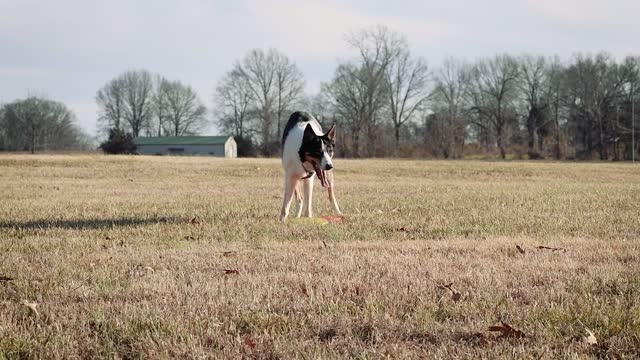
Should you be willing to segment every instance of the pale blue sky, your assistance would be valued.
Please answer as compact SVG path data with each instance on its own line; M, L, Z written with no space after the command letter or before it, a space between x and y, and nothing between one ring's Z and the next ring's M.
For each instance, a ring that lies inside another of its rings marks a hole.
M473 59L498 53L558 55L565 59L577 52L606 51L617 57L640 54L640 1L618 0L496 0L474 1L444 0L439 1L417 0L396 1L368 0L343 1L337 0L231 0L227 1L183 0L130 1L124 0L97 1L81 0L0 0L0 104L31 94L43 95L66 103L76 114L82 127L93 135L96 131L97 108L94 101L95 92L108 81L127 69L143 68L194 86L207 106L211 106L214 86L235 60L242 57L249 49L275 47L295 61L304 73L309 93L317 92L320 82L330 80L338 59L352 56L344 41L344 33L371 25L382 24L406 34L415 54L425 57L433 69L447 56Z

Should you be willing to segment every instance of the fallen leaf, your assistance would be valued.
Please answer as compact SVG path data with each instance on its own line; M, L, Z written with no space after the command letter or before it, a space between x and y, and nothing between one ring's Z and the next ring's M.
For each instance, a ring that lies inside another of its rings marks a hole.
M38 313L36 306L37 308L38 303L34 302L28 302L27 300L23 300L22 303L25 306L29 308L36 317L39 317L39 311Z
M322 219L323 219L330 223L340 223L344 222L344 216L339 215L337 216L323 216Z
M338 335L336 330L332 328L327 328L329 329L324 329L319 332L318 335L319 339L324 342L333 340L337 335Z
M439 338L435 335L431 333L425 332L413 332L406 337L406 340L418 343L427 344L439 344L440 342Z
M518 245L516 245L517 250L522 254L525 254L525 251Z
M238 275L240 274L239 271L240 270L234 269L224 269L224 274L227 275L233 274Z
M5 276L0 276L0 282L5 282L12 281L15 279Z
M459 302L457 301L461 300L461 293L454 288L453 287L453 282L448 284L438 286L438 288L445 290L447 290L451 293L452 299L455 302Z
M451 283L443 285L439 285L438 288L440 289L447 290L451 290L453 283L452 281Z
M584 336L583 340L586 344L593 345L597 345L598 343L597 339L592 331L585 327L585 331L587 332L588 336Z
M523 338L527 336L521 331L514 328L508 324L504 322L501 322L501 325L494 326L490 326L488 330L494 332L501 332L501 335L498 337Z
M252 339L249 337L245 337L244 342L245 345L252 349L255 349L257 345L256 341Z
M473 333L469 333L461 332L462 333L458 333L454 334L454 338L458 341L464 342L466 343L482 345L487 344L489 341L488 337L484 334L480 332Z
M540 250L546 250L557 251L561 251L566 252L567 250L563 248L550 247L544 246L537 246L536 248Z

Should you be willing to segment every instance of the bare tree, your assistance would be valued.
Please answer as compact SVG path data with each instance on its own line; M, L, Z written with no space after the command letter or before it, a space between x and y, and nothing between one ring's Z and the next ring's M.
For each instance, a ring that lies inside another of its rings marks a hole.
M24 135L24 139L31 153L35 153L36 146L43 143L44 131L46 124L48 120L47 116L49 104L44 102L44 100L36 97L30 97L22 101L9 105L7 113L9 122L14 122L15 126L14 129L22 131Z
M479 61L474 68L472 80L472 90L470 94L472 109L479 116L474 123L485 131L493 130L502 160L506 158L505 141L505 133L507 122L514 119L514 103L518 94L517 82L519 75L519 68L515 59L507 55L502 55Z
M74 149L82 148L86 143L86 137L76 124L75 116L64 104L46 99L32 96L25 99L6 104L0 112L0 131L5 139L3 147L7 150L28 150L32 153L39 151Z
M321 123L329 125L328 123L331 122L332 123L336 121L336 118L333 106L326 92L320 91L320 92L312 95L306 96L301 102L302 107L306 109Z
M258 49L254 49L249 52L241 62L237 62L234 67L235 76L242 77L252 93L253 97L256 102L256 107L259 112L261 127L262 141L264 145L271 141L271 136L273 116L274 90L274 83L275 73L274 64L267 59L268 55L263 51Z
M156 135L159 137L167 134L166 133L165 128L169 115L167 92L163 90L163 85L169 81L160 75L154 75L154 83L153 106L153 112L154 116L150 128L155 128L157 131Z
M567 83L571 91L570 118L571 132L575 142L579 147L579 156L587 158L591 157L592 152L597 151L601 160L609 159L609 145L616 139L615 120L616 103L621 99L624 86L629 82L628 75L620 75L619 68L609 54L601 53L594 57L580 55L575 58L575 62L567 68Z
M99 107L100 119L105 123L106 127L111 127L119 129L126 126L137 137L143 129L149 129L154 109L153 103L154 97L152 76L147 70L132 70L126 72L112 80L99 90L96 96L96 101Z
M147 70L139 70L137 71L127 71L122 76L122 80L124 85L125 95L124 97L126 105L125 112L125 119L130 127L132 132L135 137L139 136L142 130L149 127L151 118L153 113L153 87L152 76Z
M237 72L232 71L227 73L216 87L214 97L214 102L216 111L214 115L218 126L226 133L232 134L237 137L243 138L249 135L250 124L249 123L251 119L249 115L253 101L253 93L244 78Z
M529 55L524 55L519 60L521 73L520 82L520 90L524 97L527 113L525 122L528 138L527 144L530 158L542 156L544 139L549 133L548 128L552 120L549 111L549 106L550 94L545 93L549 90L549 72L546 60L543 56L534 57ZM538 146L536 150L536 142Z
M413 58L410 53L408 47L401 47L398 52L392 59L387 66L385 73L387 92L389 99L389 111L394 129L395 147L397 152L400 141L400 129L406 122L412 119L424 106L429 96L429 86L430 74L425 60L421 58Z
M104 123L105 127L110 128L120 129L122 124L125 112L125 92L123 79L119 77L110 81L102 88L97 92L96 101L99 108L99 121Z
M171 81L163 80L158 90L163 103L164 125L165 133L177 136L192 134L196 132L205 124L206 120L205 116L206 112L206 108L191 87L183 85L180 81Z
M451 58L447 58L438 72L436 76L436 85L433 94L432 106L436 119L444 123L439 127L443 137L441 140L442 150L445 157L450 157L456 158L462 156L463 149L466 135L466 120L468 108L467 98L470 84L470 69L469 65Z
M282 127L286 118L285 112L290 109L295 103L300 101L303 91L305 83L302 74L295 63L291 62L287 57L279 53L274 54L276 78L276 101L277 135L282 134Z
M386 80L386 75L391 63L399 58L402 53L408 46L405 36L391 30L387 26L379 25L363 29L357 32L347 35L347 43L359 53L358 63L359 67L357 74L358 84L362 89L364 104L361 119L365 129L368 143L369 156L375 154L376 148L376 133L378 125L378 120L385 117L382 113L386 108L390 98L388 84Z
M330 83L324 85L323 90L329 95L338 116L344 121L343 126L349 129L351 136L352 156L357 157L361 156L360 147L360 140L361 132L365 133L369 151L366 155L375 155L375 139L378 128L378 120L383 119L390 99L387 72L392 61L397 58L406 47L406 41L401 34L394 32L383 26L377 26L364 29L347 35L347 43L358 52L358 56L353 60L345 61L339 64Z
M253 49L240 61L235 63L232 71L233 77L243 77L243 86L247 86L252 94L251 98L259 120L263 146L268 147L274 139L273 132L280 131L282 114L288 107L300 98L304 84L301 73L295 64L290 61L286 56L274 49L270 49L266 52L259 49ZM276 118L277 125L274 129L274 114Z
M616 125L617 132L623 140L625 147L624 157L628 160L638 158L638 153L640 149L638 131L638 127L636 112L640 108L637 103L638 95L640 91L640 58L628 56L624 60L622 66L622 76L626 77L627 83L623 88L621 102L621 106L624 114Z
M360 135L366 116L366 90L360 83L359 70L355 64L349 63L344 63L337 66L333 80L329 83L323 85L323 92L328 93L338 119L338 123L341 128L347 129L351 135L350 151L347 151L345 155L349 155L355 157L359 157Z

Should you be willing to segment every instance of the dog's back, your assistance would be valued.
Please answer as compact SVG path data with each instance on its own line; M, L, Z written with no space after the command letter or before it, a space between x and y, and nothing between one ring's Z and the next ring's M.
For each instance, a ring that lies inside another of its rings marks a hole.
M306 124L310 123L312 127L317 134L322 134L322 130L319 123L313 116L306 112L302 111L297 111L292 113L287 123L283 132L282 139L282 148L284 149L287 139L292 130L297 128L301 130L301 134L303 134Z
M322 129L318 121L313 116L306 112L302 111L297 111L292 113L285 127L282 138L282 158L284 169L298 169L303 170L299 153L302 145L304 133L307 124L310 124L316 134L322 134Z

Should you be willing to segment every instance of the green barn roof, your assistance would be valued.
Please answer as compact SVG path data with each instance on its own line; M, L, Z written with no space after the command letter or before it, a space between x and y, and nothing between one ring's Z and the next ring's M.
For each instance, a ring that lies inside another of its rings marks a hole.
M224 145L230 136L168 136L164 137L139 137L134 140L136 145Z

